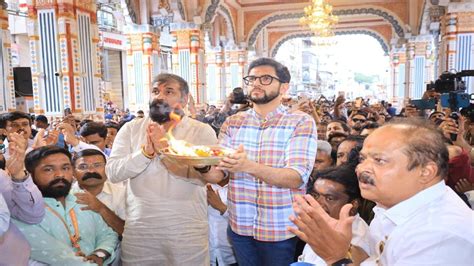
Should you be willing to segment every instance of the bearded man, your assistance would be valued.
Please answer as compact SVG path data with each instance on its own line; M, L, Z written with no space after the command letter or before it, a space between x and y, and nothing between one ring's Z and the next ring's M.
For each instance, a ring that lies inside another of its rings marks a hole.
M107 177L113 182L127 181L126 209L127 213L122 243L122 264L127 265L209 265L207 201L205 185L209 180L204 179L199 172L192 167L175 163L160 155L159 151L167 146L167 142L163 140L167 131L171 129L171 133L176 139L183 140L196 145L211 145L217 142L214 130L208 125L182 115L183 109L188 101L189 91L187 82L179 76L171 74L161 74L154 78L151 96L149 116L142 119L136 119L124 125L116 136L111 155L108 159L106 169ZM178 123L169 117L172 112L182 117Z

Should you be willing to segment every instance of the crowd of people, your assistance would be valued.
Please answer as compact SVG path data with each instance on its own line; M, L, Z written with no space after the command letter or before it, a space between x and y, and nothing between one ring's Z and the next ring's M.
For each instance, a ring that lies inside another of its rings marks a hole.
M350 102L340 95L333 100L286 96L291 78L287 67L272 59L260 58L250 63L244 82L245 88L236 88L221 106L195 104L186 81L177 75L164 73L154 78L150 92L149 111L132 115L126 111L119 119L109 107L104 117L79 119L67 111L62 119L49 119L43 115L32 116L18 111L0 115L0 132L2 136L0 164L0 265L248 265L472 265L474 250L474 215L471 207L474 202L474 156L471 139L474 134L474 121L468 112L456 119L455 111L440 107L431 112L408 106L399 112L389 102L371 103L360 98ZM216 145L232 151L215 164L193 165L176 160L164 153L174 139L197 145Z

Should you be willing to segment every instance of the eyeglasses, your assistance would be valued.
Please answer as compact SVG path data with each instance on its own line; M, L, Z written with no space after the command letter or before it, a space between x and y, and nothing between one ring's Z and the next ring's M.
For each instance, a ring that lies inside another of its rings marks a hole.
M356 123L359 122L363 123L367 121L364 119L353 118L352 121Z
M102 162L97 162L99 163L94 163L89 165L87 164L80 164L75 168L80 171L92 170L96 170L104 166L106 164Z
M8 126L14 129L18 129L23 128L30 127L30 123L28 122L24 122L22 123L10 123Z
M249 85L254 84L257 79L259 79L260 84L263 85L270 85L273 81L274 79L280 82L280 83L284 83L279 79L270 75L263 75L261 76L247 76L243 78L245 85Z

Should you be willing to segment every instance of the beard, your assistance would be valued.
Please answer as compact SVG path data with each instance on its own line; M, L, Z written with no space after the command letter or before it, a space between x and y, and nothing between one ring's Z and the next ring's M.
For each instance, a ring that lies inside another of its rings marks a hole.
M171 121L170 114L173 112L177 114L181 117L183 117L184 113L182 109L176 108L172 108L168 103L161 99L154 99L150 102L149 107L149 115L152 121L153 121L161 125L162 125L170 121Z
M99 173L95 172L89 172L85 173L82 177L82 181L85 181L89 179L95 179L102 180L103 178Z
M358 123L357 123L353 125L352 128L353 129L356 131L361 131L363 126L362 124Z
M65 197L68 195L71 188L71 182L63 178L57 178L50 182L48 185L44 186L38 186L39 189L44 197L51 198L56 198ZM53 186L60 183L64 184L61 186Z
M261 104L266 104L270 102L276 98L280 95L280 90L279 88L277 92L270 92L268 95L267 92L261 89L259 89L263 91L264 96L259 98L258 97L254 97L252 93L254 91L252 90L249 94L249 98L253 103L258 105Z

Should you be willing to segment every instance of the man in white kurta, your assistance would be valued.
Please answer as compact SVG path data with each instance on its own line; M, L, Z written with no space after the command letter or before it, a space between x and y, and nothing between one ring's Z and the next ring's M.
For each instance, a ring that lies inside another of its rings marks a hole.
M116 137L111 155L107 163L107 175L112 182L121 182L128 179L127 188L127 215L122 243L122 261L124 265L209 265L207 205L205 185L199 173L191 167L174 163L160 155L150 159L143 147L147 141L147 127L152 122L150 118L146 118L131 121L123 126ZM172 131L173 137L198 145L209 145L217 143L216 135L210 126L187 117L183 118Z

